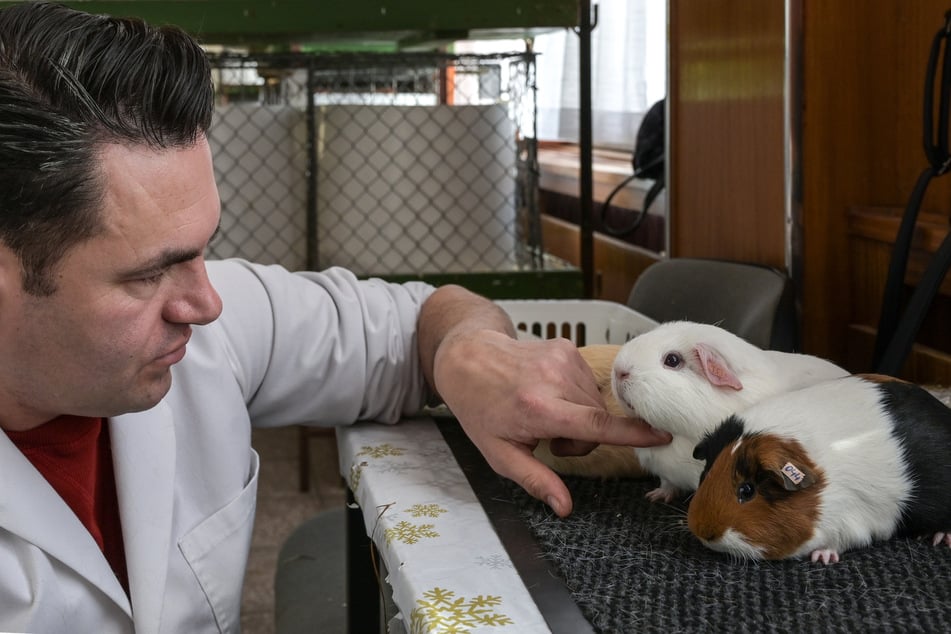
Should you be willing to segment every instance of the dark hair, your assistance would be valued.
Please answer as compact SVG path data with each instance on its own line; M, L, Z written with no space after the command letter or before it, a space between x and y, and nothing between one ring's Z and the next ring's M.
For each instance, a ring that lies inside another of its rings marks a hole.
M213 110L213 89L207 56L195 40L181 29L171 26L153 27L138 19L91 15L56 4L32 1L0 10L0 240L16 254L21 264L24 291L39 296L55 293L54 268L68 249L101 231L100 207L103 187L97 155L105 143L141 144L155 149L189 147L208 131Z

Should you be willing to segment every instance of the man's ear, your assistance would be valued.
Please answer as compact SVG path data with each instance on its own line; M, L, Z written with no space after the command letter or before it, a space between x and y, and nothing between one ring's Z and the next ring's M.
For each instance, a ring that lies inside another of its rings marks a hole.
M12 294L18 295L22 293L22 268L19 259L12 250L0 240L0 310L8 303Z

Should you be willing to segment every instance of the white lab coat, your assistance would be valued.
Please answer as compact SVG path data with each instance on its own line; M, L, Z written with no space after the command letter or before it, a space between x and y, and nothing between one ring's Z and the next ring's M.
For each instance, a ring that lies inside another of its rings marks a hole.
M150 410L109 419L121 522L129 576L131 601L126 595L92 537L58 495L7 438L0 432L0 631L172 633L233 632L240 630L240 599L255 511L259 459L250 446L250 426L274 426L313 420L325 425L350 423L358 419L397 420L401 414L418 411L428 396L416 353L415 326L419 307L433 289L425 284L388 285L379 281L359 282L344 270L299 274L238 261L208 262L209 273L224 302L223 314L214 324L195 328L184 360L173 368L172 388L164 400Z

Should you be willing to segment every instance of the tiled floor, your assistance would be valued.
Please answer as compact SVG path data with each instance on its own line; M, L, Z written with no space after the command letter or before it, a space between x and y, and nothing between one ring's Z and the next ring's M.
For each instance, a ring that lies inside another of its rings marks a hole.
M295 527L319 511L345 503L345 492L338 474L336 447L332 434L309 437L311 464L311 486L309 492L301 493L299 487L298 439L299 432L297 427L253 431L252 444L260 455L261 461L256 519L243 595L241 620L243 634L273 634L275 630L274 617L274 576L280 546Z

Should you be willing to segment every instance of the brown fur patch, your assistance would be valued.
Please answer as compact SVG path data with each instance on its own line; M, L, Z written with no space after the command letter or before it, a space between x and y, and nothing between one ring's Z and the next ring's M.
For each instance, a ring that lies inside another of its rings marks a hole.
M552 454L547 441L541 441L534 452L535 457L557 472L566 475L578 475L592 477L645 477L649 475L641 466L632 448L613 445L601 445L585 456L556 456ZM610 344L601 344L579 347L579 351L592 370L607 410L613 414L620 416L626 416L613 394L611 383L614 360L621 346Z
M781 559L789 556L812 536L818 517L819 495L825 484L824 473L809 459L800 443L794 440L771 435L744 435L739 448L733 453L733 444L727 445L716 459L691 501L688 511L688 527L700 539L716 542L729 527L742 534L751 545L763 548L762 556L767 559ZM807 475L814 481L809 487L788 491L781 471L788 462ZM755 490L751 498L741 503L738 491L742 483L751 483Z
M887 383L891 382L898 383L909 383L902 379L888 375L871 373L862 373L854 375L865 380L876 383Z

